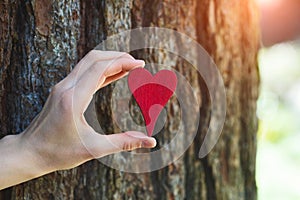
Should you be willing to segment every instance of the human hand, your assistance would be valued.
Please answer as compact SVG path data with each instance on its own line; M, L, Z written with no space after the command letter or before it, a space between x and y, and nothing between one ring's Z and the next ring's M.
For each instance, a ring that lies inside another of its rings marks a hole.
M142 133L132 131L124 133L108 135L103 135L96 132L89 126L84 117L84 113L92 99L95 92L99 89L125 76L131 70L135 68L144 66L144 61L135 59L127 53L118 52L100 51L93 50L82 59L68 76L52 88L51 92L42 111L24 132L20 136L20 142L23 149L29 152L32 157L31 162L37 162L40 168L44 174L52 171L72 168L94 158L99 158L106 155L122 151L132 150L138 148L153 148L156 144L155 139Z

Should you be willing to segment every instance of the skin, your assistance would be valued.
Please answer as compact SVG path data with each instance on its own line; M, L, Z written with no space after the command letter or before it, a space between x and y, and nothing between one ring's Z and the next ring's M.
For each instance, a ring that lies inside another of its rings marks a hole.
M120 52L99 51L93 50L82 59L68 76L52 88L51 92L42 110L25 131L17 135L9 135L0 140L0 189L8 187L58 170L69 169L77 166L89 160L102 157L109 154L141 148L151 148L155 146L156 142L154 138L148 137L143 133L131 131L123 133L108 135L103 135L96 132L89 126L85 119L83 114L87 108L95 92L105 86L125 76L131 70L137 67L143 67L145 63L141 60L137 60L128 54Z

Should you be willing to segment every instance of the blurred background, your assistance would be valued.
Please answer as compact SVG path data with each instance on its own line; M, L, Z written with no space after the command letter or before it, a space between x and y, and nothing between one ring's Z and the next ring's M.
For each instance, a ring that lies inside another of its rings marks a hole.
M259 119L258 143L257 162L257 175L258 195L260 200L270 199L274 200L291 199L300 199L300 106L300 42L289 42L275 45L271 47L261 49L259 55L259 64L261 80L261 89L258 104L257 114Z
M259 119L258 143L257 156L257 175L258 196L260 200L283 200L292 200L300 199L300 42L299 38L300 32L300 0L259 0L261 12L262 47L259 53L259 68L261 80L260 96L257 105L257 115Z

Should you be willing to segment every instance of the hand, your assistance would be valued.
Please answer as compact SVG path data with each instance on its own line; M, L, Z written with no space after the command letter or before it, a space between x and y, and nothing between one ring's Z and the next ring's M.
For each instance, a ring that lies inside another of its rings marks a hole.
M154 147L156 143L154 139L137 132L127 132L122 134L102 135L95 132L87 123L83 115L93 97L93 94L99 89L125 76L131 69L144 66L144 61L136 60L128 54L119 52L91 51L87 56L82 59L71 73L53 88L43 110L38 117L23 134L23 138L28 148L32 148L32 152L37 152L46 166L50 166L52 170L72 168L82 163L95 157L98 158L110 154L126 150L131 150L143 147Z
M10 185L27 180L57 170L72 168L94 158L99 158L106 155L122 151L132 150L138 148L151 148L155 146L156 142L154 138L148 137L142 133L132 131L124 133L107 135L103 135L96 132L88 125L83 115L93 97L93 94L99 89L125 76L131 70L135 68L144 66L144 61L136 60L127 53L100 51L93 50L81 60L70 74L63 80L53 87L43 109L26 130L19 135L6 137L0 144L0 150L6 146L8 147L2 150L8 154L19 154L22 158L10 156L11 159L0 159L4 163L3 166L10 167L10 163L18 163L22 168L19 172L14 171L11 173L19 173L13 177L6 175L10 172L2 173L0 167L0 173L1 177L6 176ZM17 149L8 149L15 145ZM22 178L22 173L26 175L26 178ZM26 172L26 169L31 170L31 172Z

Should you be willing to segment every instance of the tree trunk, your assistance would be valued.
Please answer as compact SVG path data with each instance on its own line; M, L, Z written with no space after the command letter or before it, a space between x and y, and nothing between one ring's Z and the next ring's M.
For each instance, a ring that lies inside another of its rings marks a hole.
M208 51L218 67L223 78L226 89L227 112L226 119L222 134L213 150L205 158L199 159L198 153L203 137L209 125L211 108L208 92L204 81L182 60L175 60L176 69L187 76L191 85L198 88L201 101L201 115L198 133L192 145L179 160L164 168L150 173L135 174L122 172L109 168L95 160L71 170L56 172L4 190L0 192L0 199L231 199L256 199L255 166L257 121L255 113L258 90L257 52L259 47L258 20L258 11L254 0L245 1L235 0L190 0L186 1L168 0L140 0L108 1L92 0L88 1L70 0L59 1L33 0L16 1L0 0L0 89L0 134L17 134L26 128L42 107L49 93L49 89L67 75L78 61L85 54L110 35L134 28L152 26L170 28L185 34L197 41ZM101 106L98 112L102 126L107 133L119 131L112 121L111 111L107 104L111 99L112 85L101 90L96 103ZM158 62L169 58L162 51L140 50L131 53L136 57L142 58L149 62ZM175 117L169 108L169 125L165 127L164 136L156 136L161 145L169 141ZM168 106L175 107L177 101L173 99ZM180 47L177 40L173 44Z

